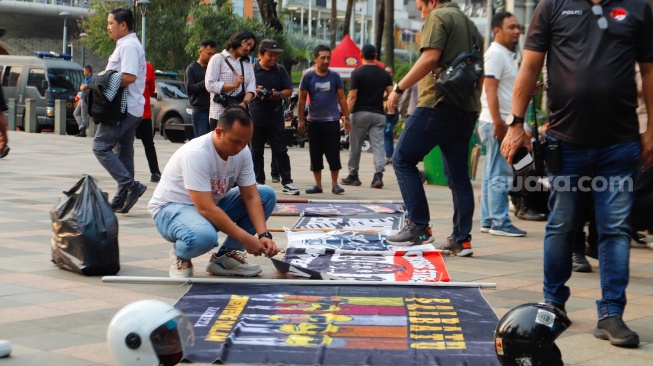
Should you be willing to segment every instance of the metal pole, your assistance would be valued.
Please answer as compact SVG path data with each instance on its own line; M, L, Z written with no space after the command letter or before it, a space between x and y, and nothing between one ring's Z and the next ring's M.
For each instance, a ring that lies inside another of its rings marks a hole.
M279 198L276 203L317 203L350 204L403 204L403 201L389 200L356 200L320 199L289 199Z
M67 54L67 17L68 16L64 17L63 40L63 43L62 54Z
M82 65L80 66L85 67L85 46L83 42L82 47L82 53L81 57Z
M108 283L135 283L168 284L182 285L189 284L213 284L236 285L248 284L265 285L300 285L321 286L328 285L363 286L372 285L395 286L414 286L437 287L455 287L478 288L496 288L496 283L449 282L395 282L373 281L335 280L330 280L326 281L322 280L284 279L238 279L198 277L182 278L158 277L130 276L103 276L102 281Z
M142 17L142 22L141 41L142 45L144 52L146 48L146 19L145 12L143 12Z

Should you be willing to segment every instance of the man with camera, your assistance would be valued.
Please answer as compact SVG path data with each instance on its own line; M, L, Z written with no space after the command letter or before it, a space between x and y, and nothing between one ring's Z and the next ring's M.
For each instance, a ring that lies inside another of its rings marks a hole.
M207 67L210 60L216 52L217 43L213 40L209 39L205 39L201 43L198 60L193 62L186 68L185 75L185 85L192 111L191 117L194 130L194 137L199 137L209 132L209 121L210 95L205 86L205 79Z
M542 0L535 9L526 40L523 61L516 80L513 96L512 113L505 119L509 129L501 147L502 155L512 164L518 151L523 148L531 149L530 142L523 129L524 116L538 76L547 57L550 124L546 134L546 170L552 189L549 205L551 209L544 239L544 300L563 310L571 292L566 283L572 272L572 250L587 191L593 195L598 235L599 262L602 296L597 302L598 323L593 335L621 347L638 347L640 338L624 322L622 317L626 303L626 290L629 280L630 232L629 217L633 201L633 178L637 169L648 170L653 163L653 93L646 92L645 99L648 112L648 129L640 137L637 113L637 89L635 81L635 62L640 66L644 92L653 90L653 16L650 5L644 0L601 2L597 0L582 2L563 0Z
M289 195L298 195L299 191L294 185L291 176L291 168L285 140L285 127L282 100L289 97L292 93L293 89L291 80L285 68L277 63L278 58L283 49L279 48L277 42L271 39L263 39L259 45L258 56L259 60L254 64L254 72L257 85L256 96L250 105L250 110L254 124L254 131L251 142L252 156L257 183L264 184L266 179L264 169L264 149L266 141L269 141L272 153L275 159L283 188L281 193Z
M460 105L454 105L454 101L438 86L432 72L440 74L462 53L472 51L475 39L481 39L475 26L463 13L456 3L445 0L416 0L416 5L425 21L420 49L422 54L406 76L396 84L394 90L388 98L388 113L394 113L396 103L404 91L419 81L419 95L418 108L411 114L397 143L393 157L393 166L407 210L407 224L398 234L387 237L387 241L395 245L416 245L433 241L429 224L430 214L425 192L417 165L434 147L439 146L442 154L444 169L453 197L454 209L453 230L446 243L436 246L437 250L450 252L458 256L467 257L473 255L471 244L472 219L474 208L473 191L468 173L469 157L469 142L480 111L480 87L472 91L472 95Z
M482 183L481 205L481 232L499 236L520 237L525 236L526 232L515 227L512 223L508 214L509 203L508 194L513 175L512 169L500 152L500 145L507 130L504 120L511 110L513 85L519 68L515 62L513 50L518 43L521 32L517 18L508 12L497 12L492 18L492 26L495 38L485 53L484 58L485 75L483 92L481 97L482 109L479 118L479 136L487 151Z

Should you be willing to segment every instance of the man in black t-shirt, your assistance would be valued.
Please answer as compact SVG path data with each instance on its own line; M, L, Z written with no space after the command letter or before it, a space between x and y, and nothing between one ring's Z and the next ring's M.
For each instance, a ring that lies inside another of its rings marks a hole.
M349 160L348 164L349 175L340 182L345 185L361 185L358 174L362 144L367 134L373 151L375 172L371 184L372 188L383 188L382 178L386 161L384 146L384 132L386 125L386 118L383 106L384 95L389 95L392 90L393 83L391 75L384 69L375 64L376 49L372 44L365 44L362 49L361 56L364 63L351 73L351 85L348 95L347 102L348 108L351 112L351 128L349 134L350 139Z
M294 185L291 176L290 161L285 140L285 127L282 100L291 96L293 89L291 80L285 68L277 63L279 55L283 50L279 48L277 42L271 39L263 39L259 46L258 56L259 60L254 64L254 71L257 87L256 97L251 101L250 110L254 124L254 131L250 145L257 183L264 184L266 179L264 169L264 149L266 141L269 141L272 153L275 159L282 185L282 193L289 195L299 195L299 191Z
M7 144L8 144L7 122L5 118L4 113L7 109L2 89L0 85L0 159L4 158L8 154L10 149Z
M216 52L217 43L210 39L206 39L201 42L198 60L191 63L187 68L185 72L185 85L191 107L193 111L191 117L194 129L194 137L198 137L209 132L209 123L210 93L206 90L205 83L205 76L208 63Z
M635 63L639 63L644 90L653 90L653 14L647 0L601 1L542 0L536 7L527 36L522 64L517 77L513 95L512 113L506 120L509 130L502 144L501 151L511 165L519 148L531 146L523 127L524 116L546 55L547 60L550 125L547 131L546 166L552 189L549 205L551 209L544 239L544 300L563 310L571 292L566 285L572 271L572 248L586 193L590 191L594 199L599 243L602 298L597 303L599 321L594 336L609 341L614 346L637 347L640 339L622 320L626 299L625 291L629 280L630 227L628 218L633 202L634 173L638 169L646 170L653 165L653 114L648 114L648 130L640 137L638 129ZM653 111L653 93L647 93L646 108Z

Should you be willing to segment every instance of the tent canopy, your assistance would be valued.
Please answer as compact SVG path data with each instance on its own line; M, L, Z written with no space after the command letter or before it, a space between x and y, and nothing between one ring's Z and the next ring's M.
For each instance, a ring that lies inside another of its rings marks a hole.
M361 52L360 48L352 41L349 35L345 35L341 41L332 51L331 57L330 70L337 72L341 77L343 79L349 79L352 71L358 66L362 65ZM385 67L384 64L375 60L375 64L381 67Z

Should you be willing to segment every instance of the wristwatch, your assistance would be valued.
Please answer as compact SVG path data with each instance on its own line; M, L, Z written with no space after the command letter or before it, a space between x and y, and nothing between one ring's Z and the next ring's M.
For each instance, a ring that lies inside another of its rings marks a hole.
M396 84L395 85L395 86L393 90L398 94L403 94L404 92L404 90L400 88L398 83Z
M525 118L523 117L519 117L513 114L509 114L506 119L505 122L507 126L510 126L514 124L524 124Z
M273 239L272 234L268 231L267 231L259 235L258 236L259 240L260 239L264 237L271 239Z

